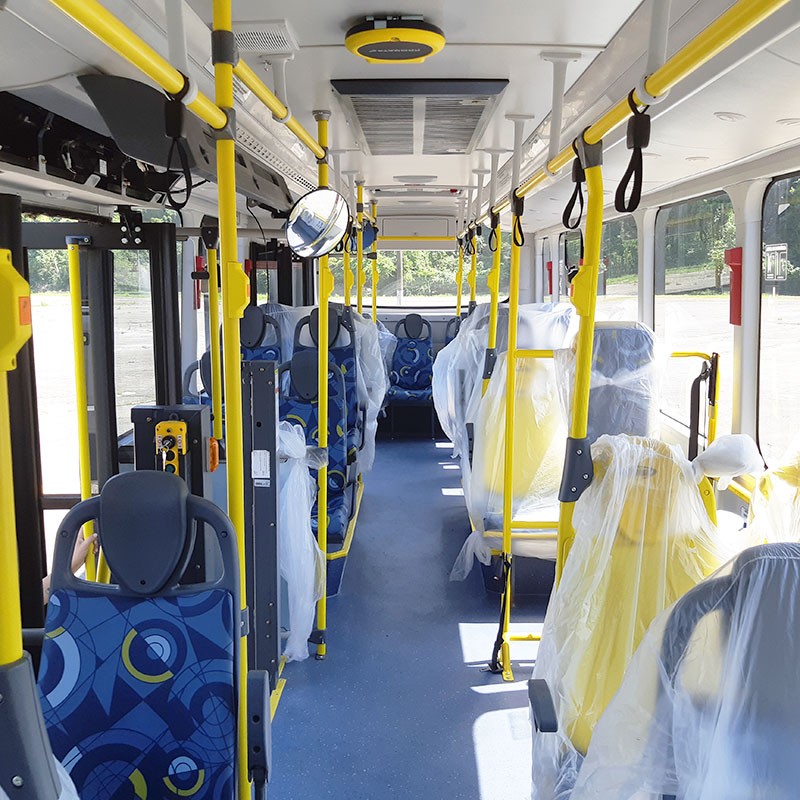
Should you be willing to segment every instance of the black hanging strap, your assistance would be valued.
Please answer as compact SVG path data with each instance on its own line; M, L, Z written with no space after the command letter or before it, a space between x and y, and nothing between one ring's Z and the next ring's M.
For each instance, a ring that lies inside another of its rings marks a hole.
M488 665L488 671L497 674L502 673L504 665L502 665L499 658L504 640L504 621L506 612L507 594L506 587L511 578L511 556L504 554L502 557L502 580L501 585L502 597L499 626L497 635L493 647L491 659Z
M643 177L643 149L649 145L651 129L651 117L646 113L648 105L640 111L634 99L633 90L628 97L628 102L633 115L628 121L627 132L627 148L632 151L631 159L617 189L615 197L615 207L617 211L631 213L637 209L641 200ZM630 197L626 200L627 192L630 184Z
M573 193L568 202L564 210L562 217L562 222L565 227L571 230L579 229L584 209L584 201L582 185L585 180L585 173L578 157L573 161L572 170L572 179L575 186ZM577 216L573 222L572 217L576 204L580 207Z
M489 248L492 253L497 252L499 220L499 214L492 212L490 214L490 220L491 230L488 242Z
M522 227L522 217L524 213L524 198L518 196L512 191L513 228L512 233L513 244L518 247L524 246L525 240L524 233Z
M165 104L165 134L171 141L167 159L167 172L172 171L174 156L177 151L180 168L184 178L184 188L175 193L170 186L166 191L166 197L171 207L178 213L187 205L191 196L192 186L192 178L189 164L189 160L183 133L185 108L182 100L182 96L188 88L188 80L184 85L183 92L168 98ZM181 200L177 200L174 195L182 193L186 196Z

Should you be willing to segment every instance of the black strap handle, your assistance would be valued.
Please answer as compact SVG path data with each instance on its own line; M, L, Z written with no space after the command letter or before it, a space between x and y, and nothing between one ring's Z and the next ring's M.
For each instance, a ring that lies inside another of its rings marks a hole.
M582 219L584 208L584 201L582 185L585 180L585 172L578 157L573 161L572 170L572 177L575 187L562 215L562 223L567 229L574 230L579 228ZM577 216L573 222L572 215L577 203L580 207Z
M628 103L633 115L628 121L627 134L627 146L632 152L628 166L620 182L615 195L615 207L618 212L631 213L637 209L640 203L643 183L643 149L649 145L651 128L651 118L646 112L648 105L640 111L634 99L633 90L628 97ZM630 196L626 198L630 185Z

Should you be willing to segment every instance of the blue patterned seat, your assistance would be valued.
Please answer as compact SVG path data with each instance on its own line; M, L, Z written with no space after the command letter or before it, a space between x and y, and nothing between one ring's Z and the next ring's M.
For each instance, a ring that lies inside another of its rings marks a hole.
M357 361L355 343L355 328L352 316L352 310L348 307L340 309L332 305L329 308L329 355L336 364L344 377L347 424L347 447L348 463L356 462L358 451L363 447L366 427L366 409L359 401L358 386ZM293 351L316 350L318 341L318 309L314 308L310 315L301 319L295 329Z
M329 360L328 451L327 485L328 491L329 539L335 542L343 541L352 506L350 500L354 484L348 460L344 376L332 356ZM317 351L305 347L294 354L292 360L281 366L281 373L289 372L289 381L281 380L283 388L280 410L281 419L303 427L307 444L314 446L318 445ZM315 501L312 517L312 526L316 529L317 507ZM312 470L312 474L316 479L316 471Z
M280 326L277 320L265 312L260 306L248 306L243 317L240 327L242 356L243 361L273 361L281 363L283 351Z
M394 403L425 404L431 403L433 355L430 323L416 314L410 314L396 324L395 329L397 344L393 357L390 379L391 384L387 397ZM400 335L400 328L405 328L405 336ZM423 335L426 327L427 334Z
M82 800L107 800L111 798L195 798L199 800L234 800L237 796L237 726L240 607L237 551L230 520L211 502L189 495L187 485L176 476L156 471L140 471L117 476L106 483L100 496L79 504L64 518L56 546L39 681L40 701L54 753L70 774ZM84 523L94 518L115 584L86 583L70 574L73 543ZM179 585L194 547L196 529L201 520L207 533L216 533L224 575L201 584Z

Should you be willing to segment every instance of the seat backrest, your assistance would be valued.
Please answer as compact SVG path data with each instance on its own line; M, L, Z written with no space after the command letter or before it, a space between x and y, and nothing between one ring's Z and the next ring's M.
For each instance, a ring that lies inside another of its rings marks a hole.
M445 331L445 344L449 344L458 334L462 321L462 317L458 316L448 320Z
M318 400L317 349L304 349L295 352L291 360L281 365L280 370L282 391L280 410L280 419L302 426L308 445L318 446ZM344 376L333 357L329 355L328 453L328 492L343 492L347 485L348 441L347 437Z
M564 567L562 578L548 608L535 677L546 678L559 699L559 724L578 753L585 754L596 722L619 687L629 661L655 616L708 576L723 561L716 539L716 530L708 516L689 463L679 449L656 440L622 436L604 436L592 447L595 479L574 506L575 539Z
M654 366L655 336L648 327L638 322L600 322L596 324L594 338L593 369L588 428L590 442L604 434L613 435L623 433L636 436L653 435L653 420L657 413L656 380Z
M355 328L351 309L347 307L341 309L334 306L329 306L329 356L339 369L344 377L347 418L348 449L351 454L356 450L360 437L359 426L362 420L358 394L358 367ZM301 319L295 328L294 341L294 353L310 350L316 353L319 340L319 308L314 308L309 315Z
M393 357L390 379L392 385L405 389L426 389L432 385L432 375L433 355L430 323L417 314L409 314L395 324L395 333L397 344ZM401 328L405 334L401 336Z
M236 732L240 623L239 572L235 531L227 516L209 501L189 494L187 485L177 476L158 471L139 471L115 476L105 484L100 495L75 506L64 518L56 543L39 683L41 702L54 753L69 771L82 800L104 800L110 797L147 797L198 796L231 799L235 797ZM74 542L85 524L93 520L112 575L113 584L89 583L72 576L71 563ZM179 583L189 561L198 524L215 533L221 555L222 573L202 584L183 585Z
M250 305L246 308L240 325L241 337L242 357L244 361L274 361L280 363L282 359L283 350L280 326L276 319L268 314L259 306Z

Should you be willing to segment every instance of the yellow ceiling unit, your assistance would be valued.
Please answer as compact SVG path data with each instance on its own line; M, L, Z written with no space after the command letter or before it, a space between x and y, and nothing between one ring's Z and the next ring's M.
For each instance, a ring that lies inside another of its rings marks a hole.
M369 17L349 29L345 38L345 46L352 52L370 63L399 64L422 63L426 58L439 52L443 49L446 39L441 29L419 17L385 16L387 17Z

